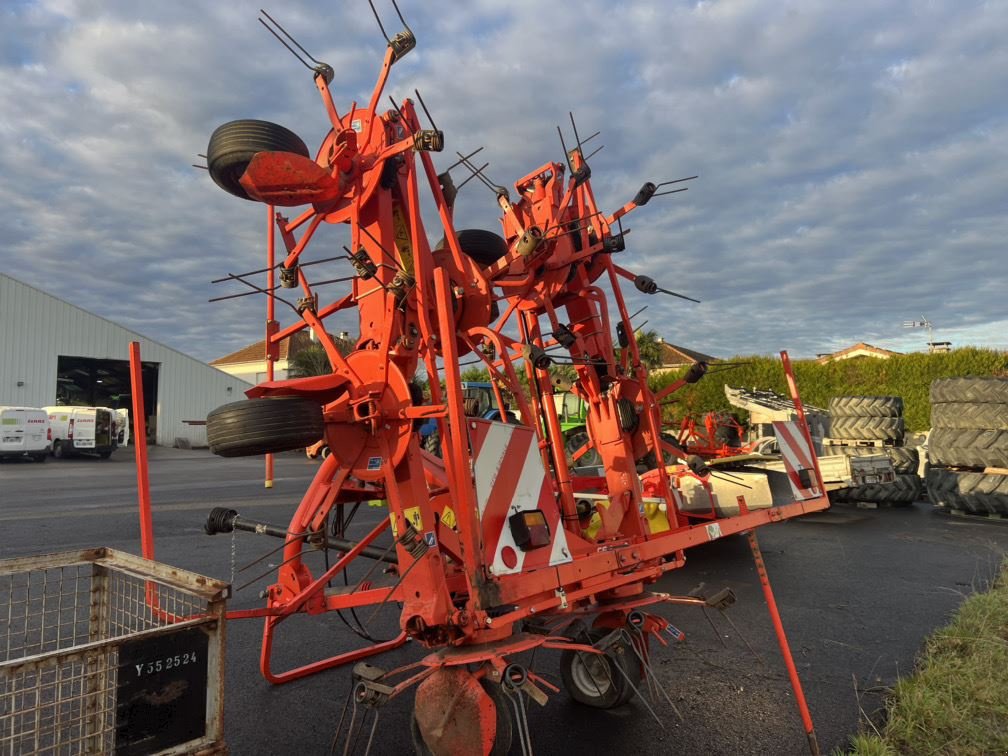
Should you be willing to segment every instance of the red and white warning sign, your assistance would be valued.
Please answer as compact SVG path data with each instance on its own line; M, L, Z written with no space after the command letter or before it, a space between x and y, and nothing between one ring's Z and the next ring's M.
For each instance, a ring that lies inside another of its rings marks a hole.
M773 427L783 459L791 488L796 500L801 501L821 496L823 488L815 464L815 451L810 446L796 421L774 421Z
M478 419L468 419L473 455L477 503L482 525L485 558L490 571L496 575L510 574L570 562L571 558L557 502L545 474L534 432L526 427ZM507 519L515 513L537 510L543 511L550 535L550 545L524 551L516 545Z

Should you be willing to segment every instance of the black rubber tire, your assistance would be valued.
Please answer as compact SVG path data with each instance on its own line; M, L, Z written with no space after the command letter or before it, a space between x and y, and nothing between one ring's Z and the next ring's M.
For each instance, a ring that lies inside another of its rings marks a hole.
M857 440L888 440L901 443L905 429L903 417L845 417L841 416L831 420L831 426L830 435L835 438Z
M425 437L422 442L422 448L428 452L438 457L442 457L442 448L439 429L435 428L432 432Z
M957 378L938 379L932 382L930 389L930 398L932 403L945 402L1004 403L1008 403L1008 377L955 377Z
M628 643L620 641L608 648L603 656L568 650L560 654L561 676L565 689L574 701L593 708L610 709L627 703L635 694L634 685L638 685L643 673L639 660ZM592 644L609 634L610 630L594 629L586 633ZM585 642L583 634L573 639L578 642ZM586 661L593 666L586 666Z
M982 429L1003 430L1008 430L1008 403L945 402L931 404L931 423L933 428Z
M225 457L252 456L303 448L317 442L324 435L324 424L321 406L315 401L300 397L282 397L278 398L260 398L226 404L213 410L207 417L207 438L211 453Z
M307 146L297 135L285 127L266 121L246 119L228 122L218 127L211 135L206 154L209 173L215 183L230 194L252 201L239 181L255 154L268 151L289 152L305 157L310 157Z
M962 429L933 428L928 439L928 457L931 464L940 466L959 467L1008 467L1008 431L1002 430Z
M514 735L514 718L510 702L499 685L484 679L480 683L484 690L490 697L494 704L496 712L496 736L489 756L506 756L510 750ZM416 756L434 756L433 752L424 740L415 716L411 716L411 737Z
M927 475L928 496L934 504L952 509L957 509L980 515L994 514L1008 515L1008 475L986 474L979 472L966 472L949 470L944 468L931 468Z
M54 458L59 459L64 459L67 455L64 449L61 441L57 440L52 443L52 454Z
M897 474L916 474L919 468L919 453L916 448L908 447L887 447L843 446L841 447L827 447L831 453L841 453L847 456L870 456L884 453L889 457Z
M851 487L838 492L837 500L844 501L856 501L886 503L896 506L908 506L919 500L923 493L923 480L915 474L896 475L895 481L888 483Z
M593 447L588 450L577 460L573 460L573 454L591 440L585 427L578 427L568 430L564 437L565 452L568 466L585 467L597 466L602 464L602 460L598 451Z
M645 470L657 469L655 454L652 449L643 457L637 461L637 465ZM676 463L679 457L662 448L662 453L664 465L667 466ZM682 450L677 438L671 434L663 432L661 435L662 440Z
M828 408L831 417L899 417L903 415L904 405L902 397L896 396L842 396L830 398Z
M474 261L484 267L491 265L508 253L508 246L504 238L493 232L481 229L464 229L456 232L457 239L463 252ZM434 249L444 249L446 245L446 240L443 236Z
M738 428L732 422L735 418L728 413L715 413L715 417L717 424L714 434L714 440L719 443L726 446L736 448L740 446L742 441ZM730 424L722 424L722 421L729 423Z

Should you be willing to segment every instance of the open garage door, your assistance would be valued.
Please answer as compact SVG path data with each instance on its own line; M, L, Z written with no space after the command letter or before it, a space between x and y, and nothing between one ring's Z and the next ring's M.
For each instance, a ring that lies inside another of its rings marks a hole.
M101 406L117 409L123 408L129 411L132 426L132 393L128 360L104 359L59 355L57 367L56 404L63 405ZM160 363L142 362L142 379L149 444L156 438L156 415L158 380Z

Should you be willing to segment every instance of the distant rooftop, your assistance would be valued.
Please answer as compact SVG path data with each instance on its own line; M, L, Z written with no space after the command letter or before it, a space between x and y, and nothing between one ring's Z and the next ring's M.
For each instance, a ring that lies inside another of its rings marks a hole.
M880 359L885 359L902 353L885 349L869 344L860 342L851 346L832 353L823 353L817 354L817 362L822 364L838 360L864 356Z

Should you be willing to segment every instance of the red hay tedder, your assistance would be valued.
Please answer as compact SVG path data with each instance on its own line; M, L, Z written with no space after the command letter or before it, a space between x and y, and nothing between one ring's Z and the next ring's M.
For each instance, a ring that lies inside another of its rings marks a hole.
M563 683L574 700L598 708L615 707L638 695L650 711L675 709L650 670L649 646L681 634L653 609L663 604L712 606L734 597L673 596L648 589L667 571L684 567L686 548L747 531L812 750L816 750L814 733L752 529L828 506L804 418L790 425L792 501L750 512L741 499L739 516L686 519L676 483L683 475L704 480L708 470L696 457L668 467L653 462L684 452L661 438L660 402L666 395L703 376L702 364L657 396L649 389L622 288L626 280L642 293L670 292L614 262L626 245L620 218L669 190L648 181L626 205L608 214L597 206L583 142L577 134L563 161L544 164L516 181L512 191L492 183L467 155L440 173L431 158L445 143L417 93L428 127L409 98L382 113L378 108L391 68L417 44L408 26L391 38L369 103L340 110L331 95L334 69L314 59L267 15L263 23L310 68L331 128L314 154L288 129L263 121L231 121L213 132L207 154L209 173L223 190L268 205L267 262L265 286L249 283L248 274L232 277L267 295L267 358L275 361L281 340L310 327L332 363L325 376L262 382L247 392L249 400L221 406L206 419L209 444L221 456L258 455L305 447L322 438L330 449L287 527L272 527L218 508L210 514L207 532L256 531L284 538L282 562L263 609L230 612L230 617L265 617L260 670L269 682L281 683L352 662L354 669L352 732L369 712L416 685L413 737L420 754L506 753L516 732L524 752L531 752L523 700L542 702L558 689L514 659L536 647L560 650ZM277 627L289 616L387 605L401 606L399 637L281 672L270 664ZM601 459L602 472L587 477L569 469L549 367L562 359L575 368L574 392L586 402L590 443ZM310 264L336 260L331 249L309 261L308 247L322 223L349 225L347 293L326 302L308 276ZM502 234L453 227L455 184L449 172L462 166L492 190L500 209ZM459 366L462 357L479 360L491 374L503 418L505 391L513 397L523 425L465 417ZM374 499L386 502L389 516L358 541L345 539L346 509ZM388 672L360 661L405 644L408 638L430 650L418 663ZM359 559L381 562L389 579L334 589L330 580ZM344 357L327 328L327 318L356 309L360 334L354 350ZM298 289L297 322L281 328L273 309L280 289ZM326 571L314 575L302 558L322 540L341 553ZM437 420L444 458L423 451L415 429L430 417ZM441 226L431 234L422 220L421 198ZM801 406L786 354L782 355L793 399ZM418 370L427 375L430 399L419 389ZM375 542L388 531L393 539L385 552ZM290 219L276 208L303 208ZM274 259L277 234L286 252Z

